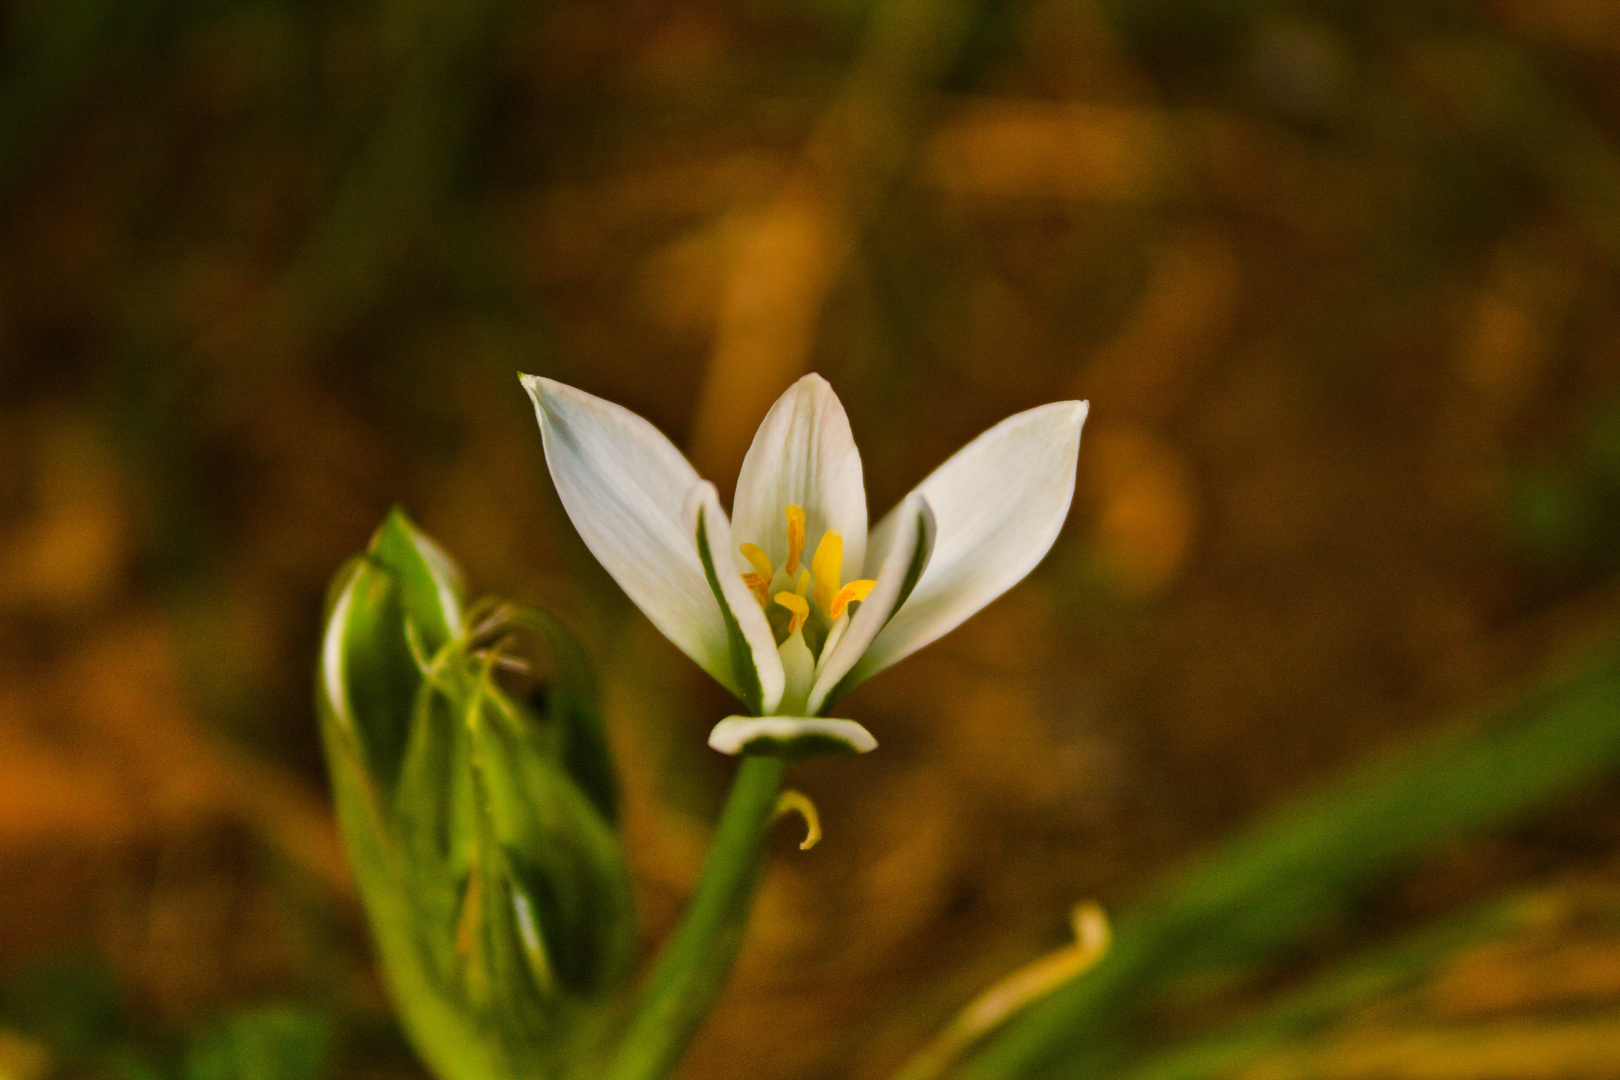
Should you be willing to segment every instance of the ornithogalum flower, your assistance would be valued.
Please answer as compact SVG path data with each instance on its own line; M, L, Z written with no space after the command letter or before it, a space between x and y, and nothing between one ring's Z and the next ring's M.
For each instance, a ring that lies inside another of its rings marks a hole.
M1061 401L1013 415L982 434L933 472L869 532L862 466L843 407L825 379L813 374L796 381L768 411L743 462L729 519L716 490L651 423L622 407L544 377L522 377L536 407L550 471L567 513L592 553L661 632L742 701L751 715L721 721L709 741L718 750L801 753L824 749L871 750L877 743L860 724L821 715L854 686L951 630L1022 579L1044 556L1059 533L1072 499L1085 402Z

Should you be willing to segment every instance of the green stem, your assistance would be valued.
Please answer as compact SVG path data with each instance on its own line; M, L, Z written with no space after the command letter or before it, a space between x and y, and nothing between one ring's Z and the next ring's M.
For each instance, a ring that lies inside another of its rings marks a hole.
M786 762L782 757L745 755L739 767L698 884L681 923L660 956L648 980L631 1022L603 1076L604 1080L660 1080L670 1074L710 1010L738 955L763 860L764 843Z

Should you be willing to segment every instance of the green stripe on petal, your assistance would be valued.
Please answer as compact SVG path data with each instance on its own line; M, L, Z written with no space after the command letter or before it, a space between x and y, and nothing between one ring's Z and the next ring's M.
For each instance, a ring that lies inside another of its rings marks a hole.
M824 661L808 700L808 712L818 713L838 701L877 669L863 663L863 656L882 629L904 605L927 568L938 528L927 500L915 492L874 531L869 565L875 559L879 564L867 572L878 582L850 620L846 631Z
M759 714L769 713L780 704L786 679L768 621L734 564L731 531L713 484L705 481L694 485L687 498L688 514L702 567L724 620L737 695L748 709Z

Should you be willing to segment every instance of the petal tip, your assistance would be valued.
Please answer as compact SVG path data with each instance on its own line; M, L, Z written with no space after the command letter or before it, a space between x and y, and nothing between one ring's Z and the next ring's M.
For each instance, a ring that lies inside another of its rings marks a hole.
M779 401L784 402L807 398L823 403L836 403L836 408L842 411L842 403L830 381L817 372L809 372L792 383L780 396Z
M1048 411L1062 414L1077 428L1082 427L1089 414L1089 400L1066 400L1052 403L1044 408Z
M544 406L546 399L563 398L570 392L577 395L581 392L566 384L544 376L520 373L519 378L521 384L539 406Z

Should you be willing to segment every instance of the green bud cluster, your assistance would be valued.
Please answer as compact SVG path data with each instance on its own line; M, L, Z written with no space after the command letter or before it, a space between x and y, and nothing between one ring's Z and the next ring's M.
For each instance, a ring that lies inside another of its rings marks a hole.
M338 814L383 967L405 1029L426 1062L442 1080L511 1080L592 1075L633 962L635 931L630 879L617 831L617 783L602 726L598 694L585 654L563 626L544 612L488 601L467 608L460 574L447 556L396 508L377 531L367 551L341 569L330 590L316 695ZM515 658L506 650L520 638L541 643L550 659L550 678L526 694L505 687L496 673Z

